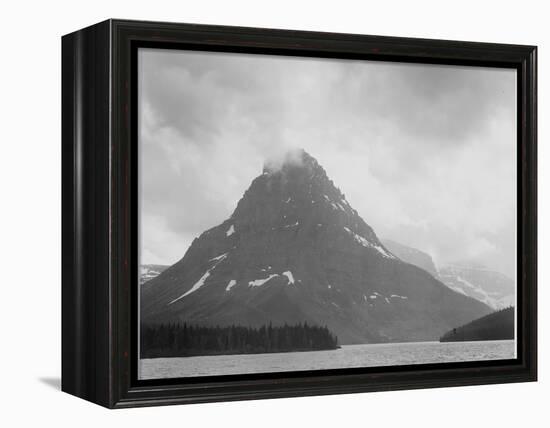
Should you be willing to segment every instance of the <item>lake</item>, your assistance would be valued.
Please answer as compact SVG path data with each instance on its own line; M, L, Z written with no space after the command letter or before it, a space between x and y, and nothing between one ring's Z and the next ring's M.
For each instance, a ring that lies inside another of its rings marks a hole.
M452 362L510 359L516 358L516 348L514 339L505 341L461 342L430 342L345 345L336 350L300 352L229 355L144 359L140 360L140 379L150 379L182 377L261 373L284 371L293 371L401 365Z

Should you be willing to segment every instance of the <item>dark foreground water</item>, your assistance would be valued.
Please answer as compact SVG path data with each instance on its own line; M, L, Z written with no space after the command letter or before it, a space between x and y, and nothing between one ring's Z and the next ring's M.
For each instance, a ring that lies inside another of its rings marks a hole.
M337 350L300 352L187 357L146 359L140 360L140 379L146 379L255 373L365 367L434 363L508 359L516 358L515 351L515 341L458 342L427 342L380 344L346 345Z

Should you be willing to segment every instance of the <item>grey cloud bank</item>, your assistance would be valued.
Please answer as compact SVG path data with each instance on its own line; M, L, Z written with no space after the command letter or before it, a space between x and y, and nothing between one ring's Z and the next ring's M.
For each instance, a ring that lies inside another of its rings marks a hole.
M264 159L273 159L289 149L303 148L315 157L376 234L429 252L439 264L460 261L474 261L513 275L515 254L516 113L515 106L516 76L514 70L283 57L156 50L139 51L139 114L141 259L145 263L173 263L181 258L195 237L227 218L254 177L261 174Z

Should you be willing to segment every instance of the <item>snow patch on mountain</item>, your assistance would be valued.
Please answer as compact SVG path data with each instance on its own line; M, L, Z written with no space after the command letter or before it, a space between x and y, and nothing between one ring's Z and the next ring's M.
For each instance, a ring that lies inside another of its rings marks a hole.
M227 257L227 253L225 253L220 255L209 260L210 261L217 261L211 268L206 271L203 275L187 292L173 300L167 304L170 305L191 294L199 289L204 285L206 280L211 274L211 273L216 267L219 264Z
M226 232L226 236L228 237L232 235L232 234L236 232L235 231L234 225L231 225L229 229Z
M170 305L176 302L192 293L196 291L203 286L206 280L210 275L210 271L214 268L207 270L203 276L194 284L192 288L182 295L168 303L168 305Z
M225 289L227 292L231 290L232 287L236 285L236 280L232 280L234 279L230 280Z
M228 253L224 253L211 259L208 261L219 261L217 262L221 261L227 257Z
M365 247L370 248L377 250L380 254L386 258L395 259L395 256L394 256L383 248L382 246L372 243L365 238L355 233L347 227L344 227L347 233L351 235L355 240L356 242Z
M288 279L288 283L291 284L295 284L294 276L293 275L291 271L284 271L282 275L286 276Z
M452 290L467 296L468 294L462 288L457 286L445 284Z
M284 228L288 228L295 227L299 225L299 222L297 221L294 223L289 225L285 225Z
M393 294L389 297L391 298L395 298L404 299L404 300L409 298L406 296L402 296Z
M263 285L272 279L272 278L280 276L277 274L272 274L267 277L268 278L261 279L257 279L249 282L249 287L258 287Z

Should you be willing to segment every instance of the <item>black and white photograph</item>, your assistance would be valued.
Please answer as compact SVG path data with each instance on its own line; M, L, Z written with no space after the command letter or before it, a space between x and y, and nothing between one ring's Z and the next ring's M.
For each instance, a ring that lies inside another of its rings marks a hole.
M152 379L514 359L516 355L516 109L516 69L140 48L138 53L139 263L139 379Z
M550 32L543 2L397 0L390 2L320 2L223 0L137 2L133 1L51 2L3 2L2 131L2 240L4 269L2 319L2 408L0 426L93 428L117 426L132 428L170 427L178 423L201 428L332 428L349 425L422 428L539 427L546 418L550 381L540 364L550 352L550 337L540 326L550 325L549 294L550 256L550 148L549 115Z

